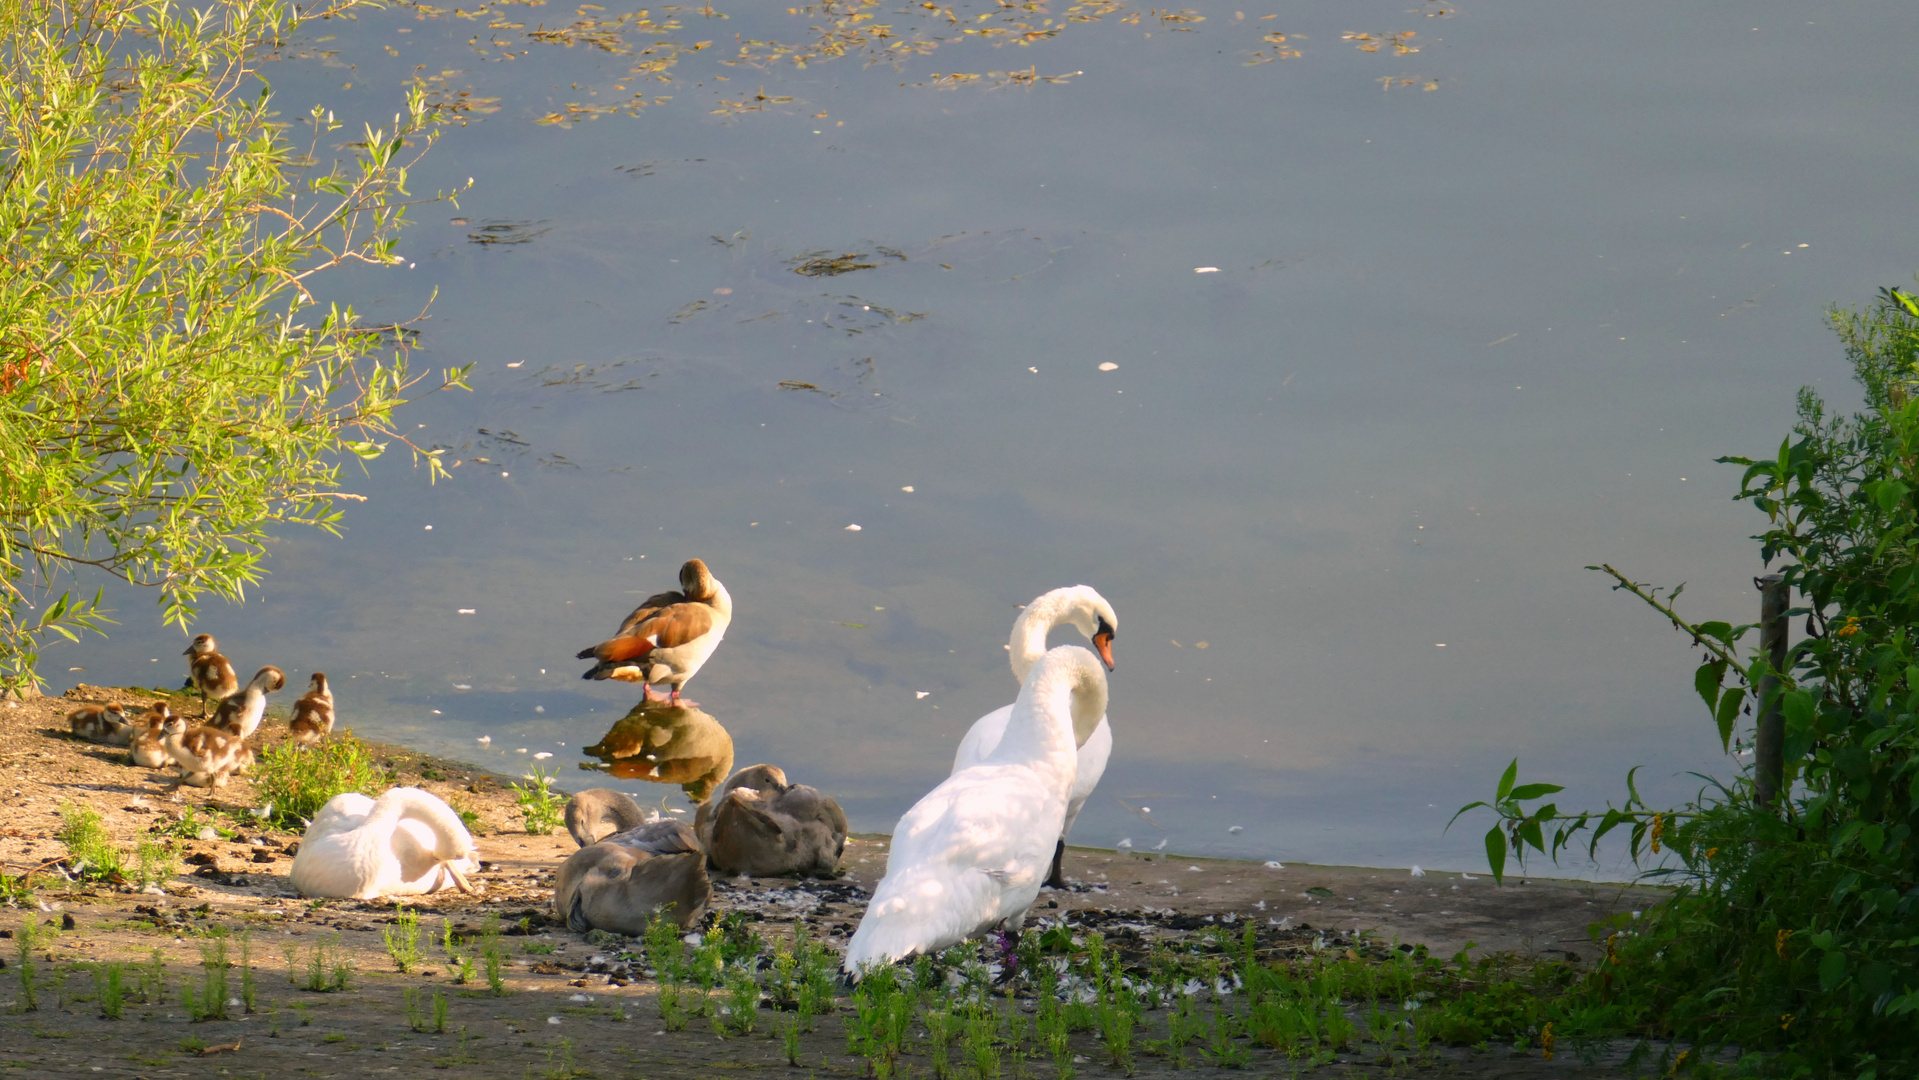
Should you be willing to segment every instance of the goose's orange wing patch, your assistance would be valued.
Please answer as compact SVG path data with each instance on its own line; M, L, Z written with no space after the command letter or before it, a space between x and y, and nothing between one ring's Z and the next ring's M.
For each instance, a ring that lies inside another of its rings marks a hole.
M650 638L661 648L671 648L686 644L710 632L714 624L714 609L704 603L679 603L665 608L636 630Z

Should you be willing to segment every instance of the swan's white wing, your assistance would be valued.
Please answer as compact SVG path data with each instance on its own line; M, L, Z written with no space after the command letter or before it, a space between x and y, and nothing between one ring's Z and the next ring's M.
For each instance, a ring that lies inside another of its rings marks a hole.
M1062 828L1062 837L1069 833L1077 816L1096 787L1109 760L1113 744L1113 735L1106 719L1104 715L1084 744L1079 747L1077 757L1077 769Z
M969 768L943 782L908 811L895 828L888 867L846 952L846 969L945 948L1029 908L1048 867L1064 813L1064 802L1024 766L988 765Z
M1009 704L980 717L962 739L957 750L951 773L956 774L966 768L982 763L998 745L1004 733L1013 706Z
M376 801L366 795L355 792L348 792L336 796L327 802L315 816L304 835L303 843L326 835L350 830L359 827L373 810Z

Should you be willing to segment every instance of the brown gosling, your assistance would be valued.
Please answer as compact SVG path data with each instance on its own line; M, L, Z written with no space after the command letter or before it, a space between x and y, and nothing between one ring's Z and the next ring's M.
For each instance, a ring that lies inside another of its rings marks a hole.
M130 760L134 766L146 768L163 768L172 761L163 744L163 728L165 721L172 716L170 708L164 702L157 702L147 712L132 720L133 737L130 748Z
M280 669L269 665L261 668L241 692L225 698L208 724L245 739L252 736L261 723L266 705L266 694L282 689L286 682Z
M118 746L128 746L131 740L129 720L120 704L86 704L68 714L71 734L95 744Z
M183 654L190 657L188 688L198 690L202 698L202 718L208 715L209 696L223 700L238 691L237 677L231 663L217 651L217 644L211 634L203 634L196 636Z
M315 746L331 732L335 721L334 701L324 673L316 672L311 675L308 692L296 701L288 728L293 742L303 746Z
M182 771L179 784L205 788L226 786L230 776L251 760L252 755L240 737L210 726L196 725L189 729L184 717L171 716L163 724L165 749Z

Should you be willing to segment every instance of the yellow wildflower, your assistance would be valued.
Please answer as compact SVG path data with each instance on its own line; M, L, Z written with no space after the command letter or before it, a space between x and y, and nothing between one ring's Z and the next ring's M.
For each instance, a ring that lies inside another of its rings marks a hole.
M1848 616L1845 621L1835 632L1836 636L1843 637L1848 637L1860 631L1859 618L1855 616Z
M1663 835L1665 826L1663 814L1655 814L1651 827L1651 851L1656 854L1662 850L1660 842Z
M1795 1018L1794 1014L1787 1013L1781 1015L1781 1031L1788 1029L1793 1022Z
M1551 1060L1554 1055L1555 1039L1552 1023L1548 1022L1543 1027L1540 1038L1544 1060Z
M1787 960L1787 944L1792 932L1787 929L1782 928L1777 931L1775 947L1777 955L1782 962Z

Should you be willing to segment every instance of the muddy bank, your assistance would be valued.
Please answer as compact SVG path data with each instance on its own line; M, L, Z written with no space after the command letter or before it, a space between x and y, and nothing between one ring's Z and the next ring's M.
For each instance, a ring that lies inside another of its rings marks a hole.
M25 1011L17 937L0 943L1 1061L27 1075L177 1076L295 1072L305 1076L440 1069L471 1076L680 1076L790 1067L770 1011L754 1033L720 1032L707 1020L675 1032L662 1026L658 989L629 941L572 934L546 917L553 869L574 849L569 837L525 834L503 779L462 764L376 744L376 754L401 782L427 788L476 817L483 892L418 898L423 958L401 973L386 944L399 925L396 904L301 900L286 882L294 836L245 816L258 800L243 777L222 790L170 789L170 775L126 765L124 751L71 741L63 715L79 700L143 701L151 694L82 688L69 698L0 704L0 784L8 809L0 821L0 858L8 875L39 867L36 893L0 913L0 929L17 932L30 920L41 935L34 948L38 1010ZM1078 931L1100 930L1125 953L1190 942L1214 928L1255 926L1261 955L1379 954L1401 943L1448 955L1466 946L1572 959L1593 953L1584 927L1609 914L1650 904L1653 891L1542 880L1499 888L1482 876L1290 864L1286 866L1073 849L1066 863L1071 889L1044 892L1035 914ZM726 881L715 891L715 916L778 939L800 918L829 944L844 943L885 863L884 837L858 837L849 843L843 878L833 882ZM182 872L149 892L65 879L58 807L73 800L95 808L118 843L178 832L186 814L233 832L172 837ZM1427 1063L1379 1064L1380 1054L1341 1055L1337 1068L1466 1070L1475 1075L1606 1075L1604 1067L1494 1050L1433 1050ZM849 1054L841 1016L823 1016L800 1040L800 1061L813 1075L862 1075L866 1062ZM181 1001L183 985L205 986L207 950L226 946L231 1018L190 1022ZM448 930L465 958L487 924L503 929L502 997L471 973L464 984L443 946ZM95 968L114 961L127 963L128 1002L121 1020L101 1019ZM1114 1075L1092 1033L1073 1034L1081 1075ZM345 966L345 989L308 990L317 945L329 971ZM1138 1057L1135 1072L1173 1071L1165 1059ZM254 990L251 1014L237 995L248 967ZM1254 1072L1289 1063L1270 1054L1255 1057ZM927 1060L903 1057L907 1070L930 1076ZM444 1003L444 1031L432 1020L435 995ZM1179 1072L1216 1071L1195 1056ZM1050 1074L1053 1063L1039 1058L1020 1067ZM269 720L262 731L276 739L285 725ZM152 983L142 1001L135 978Z

